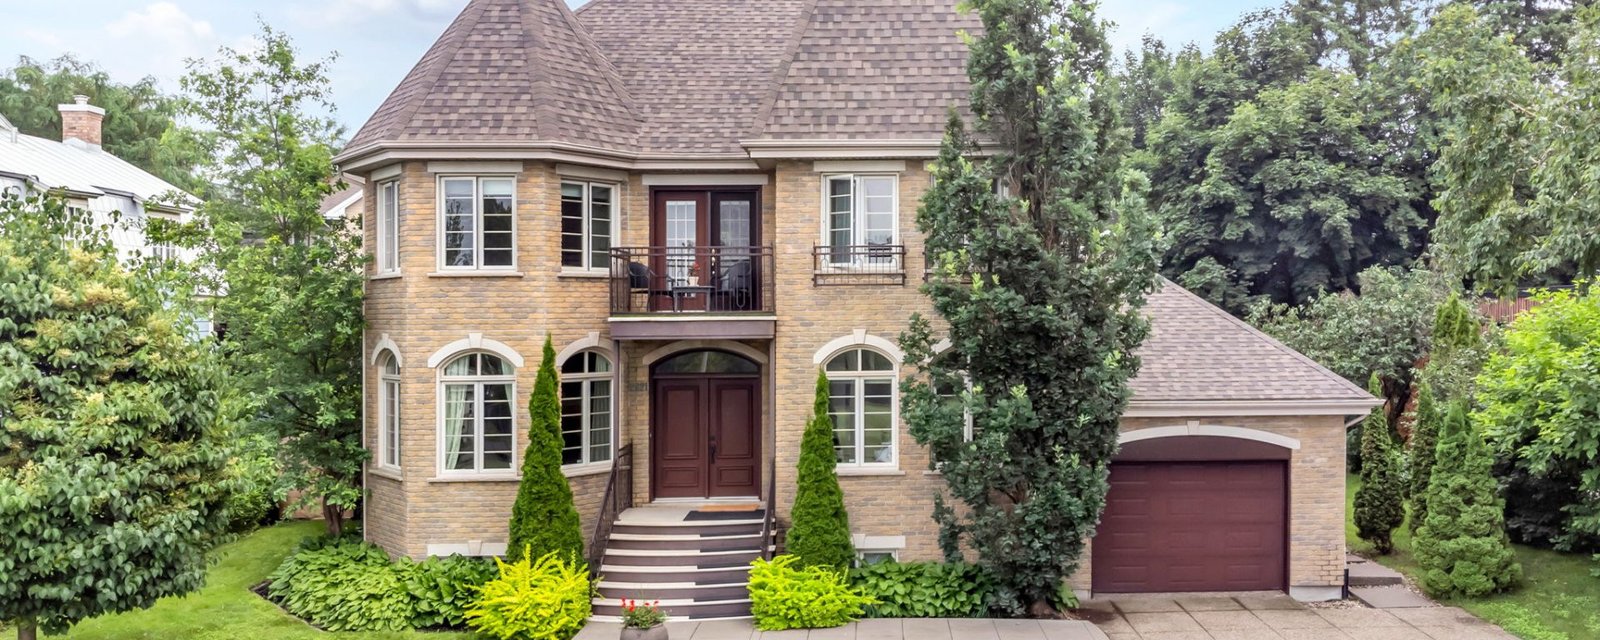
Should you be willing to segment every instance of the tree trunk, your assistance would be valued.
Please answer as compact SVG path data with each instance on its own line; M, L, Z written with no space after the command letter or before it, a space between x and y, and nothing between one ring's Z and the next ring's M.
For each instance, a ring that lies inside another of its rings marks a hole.
M321 500L321 510L325 522L326 532L328 536L336 538L342 536L343 522L343 510L336 505L331 505L324 496Z
M1028 615L1033 618L1042 619L1055 619L1060 617L1059 613L1055 607L1051 604L1049 598L1041 598L1033 601L1028 608Z
M22 620L18 622L17 633L18 640L37 640L37 623L32 620Z

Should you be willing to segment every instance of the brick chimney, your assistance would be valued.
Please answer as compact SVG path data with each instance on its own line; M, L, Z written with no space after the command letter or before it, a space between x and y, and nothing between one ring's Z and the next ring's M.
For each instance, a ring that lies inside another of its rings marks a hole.
M100 147L102 143L102 124L105 114L105 109L88 104L89 97L82 95L74 95L74 104L64 104L58 106L63 122L62 142L75 139L95 147Z

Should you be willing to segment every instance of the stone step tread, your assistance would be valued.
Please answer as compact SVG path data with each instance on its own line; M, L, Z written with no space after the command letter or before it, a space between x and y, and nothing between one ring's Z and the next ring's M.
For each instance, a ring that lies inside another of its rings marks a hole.
M1349 565L1347 569L1349 573L1349 582L1351 586L1374 586L1399 585L1404 583L1403 576L1398 572L1375 562L1367 562L1359 564Z
M1378 609L1394 609L1431 607L1438 606L1433 601L1403 586L1374 586L1372 587L1352 587L1350 591L1355 598L1370 607Z

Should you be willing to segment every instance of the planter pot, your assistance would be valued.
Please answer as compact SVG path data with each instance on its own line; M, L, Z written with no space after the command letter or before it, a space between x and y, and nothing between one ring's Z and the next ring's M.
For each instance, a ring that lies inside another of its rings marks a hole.
M695 276L691 275L686 277L687 286L694 287L699 287L699 276Z
M658 625L647 629L643 629L624 627L621 631L620 640L668 640L668 631L665 625Z

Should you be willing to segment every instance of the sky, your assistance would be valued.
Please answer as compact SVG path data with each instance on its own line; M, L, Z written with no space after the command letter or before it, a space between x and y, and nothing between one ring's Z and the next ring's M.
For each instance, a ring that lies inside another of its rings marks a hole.
M338 54L330 73L336 117L352 136L458 13L466 0L0 0L0 68L11 67L20 55L42 60L69 53L102 66L116 81L129 82L151 75L167 90L176 91L187 59L213 56L219 47L249 48L259 18L290 35L307 59ZM1277 3L1267 0L1102 0L1101 14L1117 25L1110 37L1117 50L1136 45L1144 32L1153 33L1175 47L1191 41L1207 46L1214 35L1246 12ZM586 0L567 0L575 8Z

